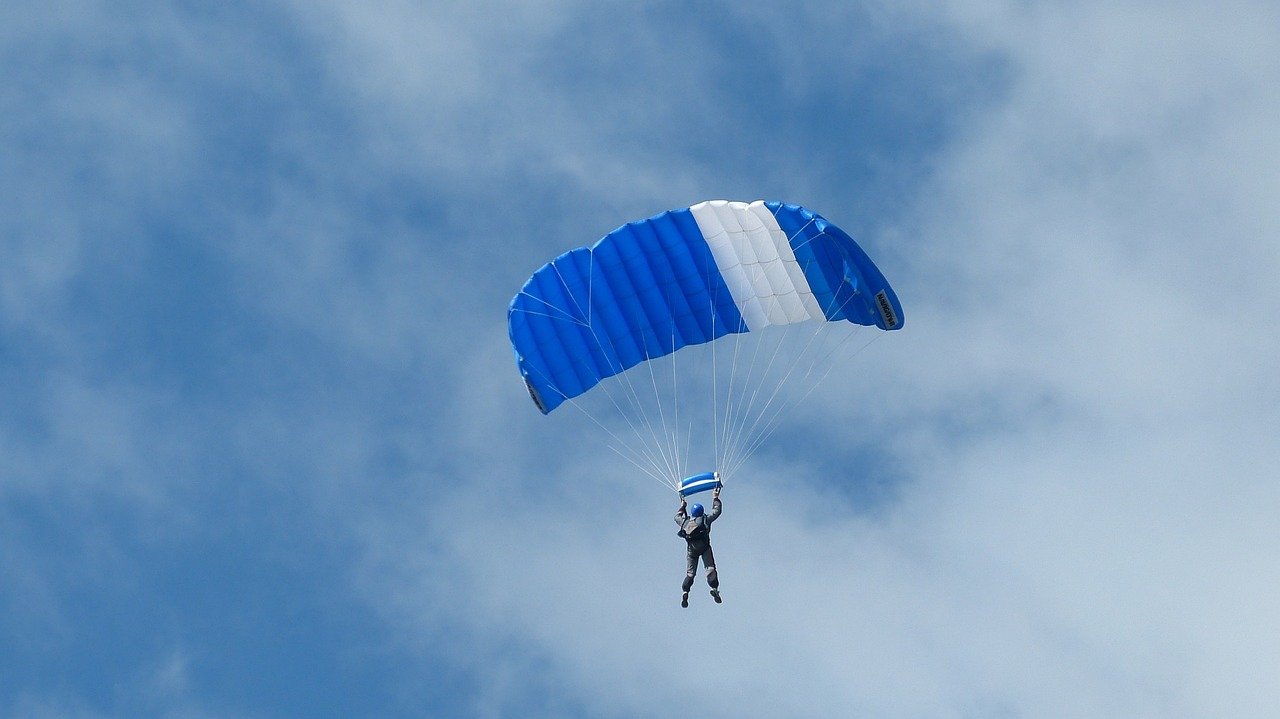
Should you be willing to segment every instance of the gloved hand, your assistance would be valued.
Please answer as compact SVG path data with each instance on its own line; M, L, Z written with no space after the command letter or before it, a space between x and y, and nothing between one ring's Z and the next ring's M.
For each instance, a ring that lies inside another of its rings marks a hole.
M716 487L713 491L713 498L718 499L721 489L720 487Z

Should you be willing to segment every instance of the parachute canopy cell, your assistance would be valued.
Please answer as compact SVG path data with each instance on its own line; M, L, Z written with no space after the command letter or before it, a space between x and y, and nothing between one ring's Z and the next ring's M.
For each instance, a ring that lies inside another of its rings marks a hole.
M713 200L625 224L590 246L566 252L537 270L509 304L509 332L518 369L535 404L544 414L615 375L648 360L663 357L685 346L709 342L729 334L809 321L846 321L892 331L902 328L905 319L898 298L878 268L851 237L823 217L801 206L768 201L742 202Z

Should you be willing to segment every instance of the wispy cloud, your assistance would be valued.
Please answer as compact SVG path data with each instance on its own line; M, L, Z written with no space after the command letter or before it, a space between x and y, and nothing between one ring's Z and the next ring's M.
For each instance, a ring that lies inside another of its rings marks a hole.
M1265 549L1276 533L1270 472L1277 453L1264 428L1275 424L1277 386L1267 367L1276 350L1267 325L1275 303L1274 207L1255 198L1274 182L1275 143L1262 128L1277 106L1265 80L1279 48L1256 30L1268 10L1244 7L1209 18L1193 8L1152 18L1141 8L1012 9L997 4L977 23L964 11L953 31L976 49L1001 57L1010 82L1000 103L967 117L915 194L912 211L889 219L872 245L889 246L887 265L911 314L910 328L859 362L875 382L834 379L828 396L814 401L823 432L837 448L854 425L896 456L909 482L885 517L812 516L822 502L803 476L808 460L761 460L758 484L733 490L720 541L730 602L687 618L674 606L678 548L656 534L665 510L614 467L576 455L544 465L532 447L524 453L553 486L599 477L601 485L555 506L535 497L526 511L467 492L433 517L416 553L423 583L397 609L430 625L441 613L521 652L530 640L557 671L539 678L548 691L579 695L593 713L648 716L678 704L712 716L763 715L1201 715L1226 706L1235 714L1260 716L1271 700L1256 667L1274 663L1263 600L1278 574ZM497 649L471 660L480 668L504 653ZM409 550L379 564L405 568ZM502 515L502 527L475 520ZM484 473L463 486L486 486Z
M949 8L838 4L792 12L741 4L705 7L482 3L444 10L405 2L233 5L206 11L83 2L51 14L6 8L0 196L0 538L0 638L16 652L0 662L0 706L17 715L294 715L304 713L651 716L678 706L709 716L1263 715L1276 698L1264 677L1277 661L1265 599L1277 584L1275 503L1276 347L1277 112L1275 10L1268 6L958 4ZM677 607L681 566L668 495L607 453L603 436L568 410L540 418L515 377L501 319L508 298L536 265L629 219L713 196L801 200L855 231L903 296L909 324L833 375L782 432L807 438L803 455L782 441L764 450L726 493L727 512L716 533L727 603ZM862 486L885 486L869 509Z

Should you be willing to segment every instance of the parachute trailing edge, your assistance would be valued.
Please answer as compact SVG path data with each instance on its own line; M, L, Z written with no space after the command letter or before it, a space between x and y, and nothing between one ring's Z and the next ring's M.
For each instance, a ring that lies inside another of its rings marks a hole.
M545 414L608 378L648 360L668 355L685 346L708 342L726 335L809 321L844 321L891 330L901 329L905 320L900 303L885 277L851 237L819 215L798 205L759 201L752 203L712 200L623 225L591 246L566 252L536 271L510 303L508 313L509 333L519 371L537 408Z

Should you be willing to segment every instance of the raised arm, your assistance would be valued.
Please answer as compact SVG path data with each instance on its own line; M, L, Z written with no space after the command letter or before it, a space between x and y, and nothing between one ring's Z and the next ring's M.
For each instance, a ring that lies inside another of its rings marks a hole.
M676 523L682 527L685 521L688 517L686 506L686 499L681 496L680 504L674 519Z
M719 498L719 490L717 489L713 497L712 507L710 511L707 515L707 523L709 524L715 521L721 513L722 509L722 504Z

